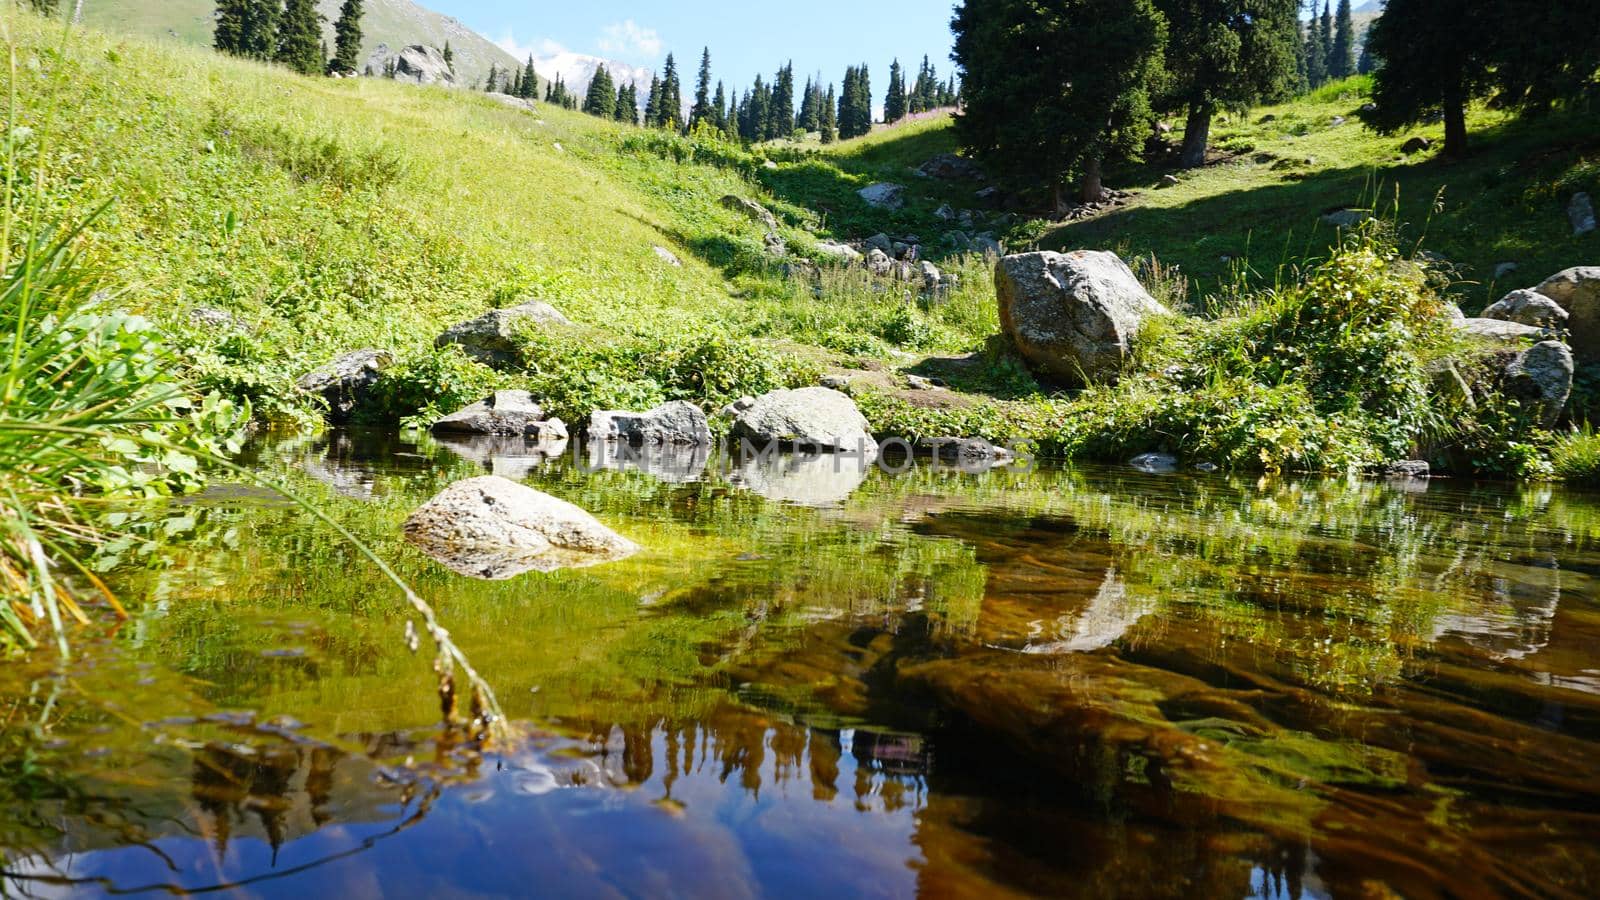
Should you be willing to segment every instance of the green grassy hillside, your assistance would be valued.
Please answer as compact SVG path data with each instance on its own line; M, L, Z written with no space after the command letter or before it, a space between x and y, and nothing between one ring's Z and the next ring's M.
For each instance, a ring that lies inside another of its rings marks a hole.
M40 186L52 218L77 222L106 204L83 243L127 305L156 317L185 348L188 366L204 385L250 399L267 416L305 416L293 380L341 352L370 346L393 349L401 363L385 375L373 416L381 422L462 404L497 386L527 387L569 422L592 411L688 398L710 408L745 393L812 383L825 368L854 374L853 390L880 434L958 434L1027 441L1057 453L1111 457L1163 447L1242 467L1339 469L1392 457L1460 411L1422 405L1390 410L1365 376L1337 385L1301 382L1255 356L1254 343L1273 322L1330 301L1318 289L1249 295L1235 280L1264 289L1280 283L1280 266L1326 257L1336 233L1316 223L1322 210L1400 195L1401 246L1408 255L1422 239L1458 264L1457 292L1475 304L1492 290L1469 280L1504 259L1521 264L1515 287L1600 256L1597 238L1571 239L1560 207L1572 190L1595 187L1595 136L1575 120L1517 123L1475 115L1480 153L1463 165L1397 157L1398 141L1330 122L1363 103L1360 81L1221 126L1218 162L1160 190L1155 167L1111 173L1132 195L1126 205L1066 226L973 209L969 232L996 232L1014 248L1084 245L1157 258L1140 264L1158 295L1206 313L1153 335L1124 387L1068 396L1028 375L999 338L990 265L947 244L940 206L968 210L977 184L917 178L912 169L956 144L949 117L933 117L824 149L783 145L754 150L627 127L541 106L535 113L476 94L372 80L312 79L170 43L77 32L58 57L59 28L16 18L19 178ZM960 288L939 298L858 271L825 270L819 282L788 276L764 246L765 229L719 203L727 193L759 199L775 212L792 255L813 256L818 240L915 234ZM1384 284L1384 238L1345 253L1320 282L1376 298L1399 298L1377 327L1420 335L1419 344L1389 344L1363 371L1412 385L1419 366L1450 350L1409 281ZM553 303L577 324L528 339L526 370L499 374L431 345L447 325L530 297ZM1479 468L1526 470L1547 444L1522 442L1521 413L1481 404L1478 420L1451 424ZM1333 371L1353 363L1339 335L1286 333ZM855 191L880 180L908 186L904 209L869 208ZM1219 368L1179 392L1163 379L1175 360L1210 358ZM954 390L915 391L904 373L942 377ZM229 314L232 328L192 319L200 307ZM1224 278L1230 286L1226 307L1204 302Z
M448 41L454 51L457 74L467 85L483 78L492 64L502 68L521 63L492 42L453 19L407 0L367 0L362 24L364 36L362 58L366 58L382 43L393 49L413 44L441 47ZM84 24L110 31L178 41L199 46L211 45L215 0L85 0ZM324 30L329 47L333 45L333 24L336 20L343 0L319 0L318 7L325 19Z

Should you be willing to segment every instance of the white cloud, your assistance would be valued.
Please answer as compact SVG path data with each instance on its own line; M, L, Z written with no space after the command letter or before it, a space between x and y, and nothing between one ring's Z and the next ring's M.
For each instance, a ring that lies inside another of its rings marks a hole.
M621 56L654 58L660 55L664 45L657 32L653 29L643 27L631 19L605 26L598 41L598 46L602 52Z
M529 44L521 44L511 30L507 29L501 32L495 43L515 58L521 60L529 57L542 58L555 56L567 52L567 48L555 41L545 38Z

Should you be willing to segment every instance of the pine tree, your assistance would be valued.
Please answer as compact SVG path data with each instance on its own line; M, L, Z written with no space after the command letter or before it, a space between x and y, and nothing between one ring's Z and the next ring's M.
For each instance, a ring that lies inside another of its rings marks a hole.
M691 130L701 121L714 121L714 116L710 106L712 73L709 46L703 50L702 60L697 78L694 103L691 109L689 120L689 126Z
M830 84L824 97L821 110L820 121L820 139L823 144L831 144L835 141L836 127L836 100L834 87Z
M616 111L616 86L608 70L603 64L597 68L589 86L581 109L588 114L604 118L613 118Z
M854 118L853 137L863 136L871 132L873 121L873 110L871 81L868 66L864 63L858 68L852 107Z
M344 0L339 16L335 24L335 48L333 58L329 64L329 72L352 75L357 71L362 41L361 21L363 14L363 0Z
M278 35L282 4L265 0L217 0L214 46L220 52L260 60L271 60L276 56L278 49Z
M1341 79L1356 75L1355 36L1351 5L1351 0L1339 0L1335 22L1330 56L1328 62L1329 77L1333 79Z
M1371 75L1377 68L1378 61L1371 51L1370 41L1363 40L1357 66L1358 75Z
M454 54L451 46L448 40L444 44L442 52L443 58L449 71L453 74L455 73L454 66Z
M1297 24L1299 0L1154 0L1168 23L1164 108L1188 116L1179 164L1188 169L1204 164L1212 118L1221 108L1246 106L1264 98L1282 96L1293 82L1298 37Z
M522 67L522 90L517 90L517 96L523 99L539 99L539 74L533 68L533 54L529 53L527 65Z
M1328 0L1324 0L1323 12L1317 22L1318 35L1325 72L1330 81L1333 77L1332 63L1334 39L1333 18Z
M60 0L28 0L29 6L36 12L45 16L54 16L59 10L59 4Z
M659 76L653 76L644 113L644 124L648 127L657 127L661 116L662 92L662 84Z
M814 90L815 86L808 75L794 126L797 131L808 132L815 130L809 126L816 117Z
M511 77L505 91L508 96L520 96L522 91L522 74L520 69L511 69Z
M748 128L746 139L755 144L766 140L770 124L771 90L758 74L752 89L749 101Z
M1057 0L1046 5L1030 0L963 0L951 25L956 37L954 55L961 69L966 112L956 121L963 143L995 171L1019 179L1041 179L1059 209L1065 180L1075 175L1080 179L1080 197L1087 202L1104 198L1101 171L1104 161L1130 156L1141 148L1154 123L1149 96L1162 71L1165 22L1150 0Z
M658 108L658 118L655 124L661 127L676 131L681 130L682 124L682 106L681 87L675 61L673 54L669 53L666 59Z
M326 64L321 52L321 17L316 8L314 0L287 0L282 16L278 23L277 45L273 60L301 74L312 75L322 73Z
M892 124L905 118L908 111L904 73L897 58L891 64L889 80L885 102L885 122Z

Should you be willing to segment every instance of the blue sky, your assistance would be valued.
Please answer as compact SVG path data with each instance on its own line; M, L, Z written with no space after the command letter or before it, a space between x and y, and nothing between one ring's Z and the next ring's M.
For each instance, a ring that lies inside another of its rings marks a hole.
M954 69L949 59L952 39L948 26L955 0L802 0L776 3L759 0L633 0L584 0L547 3L536 0L421 0L422 4L455 17L473 29L522 55L550 56L563 49L658 69L669 51L676 53L686 96L691 90L702 47L711 46L714 76L741 88L748 87L758 71L768 80L779 65L792 57L801 87L808 73L822 72L826 81L839 82L846 66L865 61L871 68L876 99L881 102L891 59L896 56L914 72L924 54L929 55L943 77Z

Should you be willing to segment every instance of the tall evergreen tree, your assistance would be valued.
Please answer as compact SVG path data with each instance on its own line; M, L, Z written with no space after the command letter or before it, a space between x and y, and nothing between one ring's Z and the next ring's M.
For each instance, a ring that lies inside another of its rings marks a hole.
M807 132L814 130L810 125L816 119L815 100L815 86L808 75L804 91L801 95L801 101L794 125L796 130Z
M1312 19L1305 26L1304 55L1306 82L1308 88L1315 89L1327 81L1327 56L1321 36L1320 24L1317 18L1313 15Z
M708 46L703 51L702 59L697 78L694 103L690 111L689 124L690 129L702 121L710 121L714 123L715 117L710 106L711 96L711 58Z
M683 117L681 87L675 60L673 54L669 53L666 59L662 81L656 125L676 131L681 130Z
M491 67L486 76L484 84L484 93L492 93L496 91L498 84L498 69L495 63L491 63Z
M344 0L339 16L335 24L335 47L333 57L328 66L330 72L351 75L357 73L362 39L361 20L363 16L363 0Z
M831 144L835 141L836 129L836 99L834 87L830 84L824 97L821 109L819 128L820 134L820 139L823 144Z
M1330 79L1342 79L1356 74L1355 35L1351 5L1351 0L1339 0L1333 32L1330 55L1327 63Z
M516 95L526 100L535 100L538 96L538 78L531 53L527 59L523 69L520 88Z
M1497 36L1494 20L1482 14L1480 0L1389 0L1383 13L1368 32L1370 50L1385 62L1375 73L1373 98L1376 109L1366 120L1384 134L1424 121L1436 112L1443 114L1445 129L1444 154L1458 157L1465 154L1469 145L1465 117L1467 103L1489 91Z
M59 10L60 0L28 0L28 4L34 11L46 16L54 16Z
M728 100L723 82L718 80L713 100L712 123L719 132L726 132L728 127L728 114L727 110Z
M614 117L616 108L615 83L606 66L602 64L597 67L586 93L582 106L582 111L591 115L609 119Z
M1363 75L1370 75L1376 70L1378 61L1372 52L1369 40L1363 40L1357 64L1357 73Z
M1292 83L1295 64L1299 0L1155 0L1168 25L1167 70L1163 107L1188 115L1180 164L1188 169L1204 164L1212 119L1221 108L1245 106L1263 98L1281 96Z
M908 110L904 72L896 58L891 66L885 102L885 110L884 121L891 124L900 121L906 117Z
M790 137L794 129L795 118L793 64L791 62L779 69L774 80L770 107L768 111L767 130L767 138L773 140Z
M648 127L655 127L659 124L662 99L662 84L659 76L653 76L644 113L644 124Z
M216 24L214 34L214 48L221 52L264 61L275 59L279 45L279 25L283 8L282 3L265 0L218 0L216 11Z
M1166 23L1150 0L1059 0L1046 4L1030 0L963 0L952 24L956 39L954 55L962 71L965 112L957 121L962 142L996 171L1016 178L1041 179L1059 209L1066 179L1080 177L1080 197L1086 201L1103 199L1102 161L1130 155L1141 147L1153 124L1149 92L1161 73Z
M771 90L763 80L762 76L757 75L750 95L747 127L744 138L754 144L766 140L770 123L771 99Z
M1317 22L1318 35L1324 67L1329 79L1333 78L1332 69L1332 62L1334 38L1333 18L1328 0L1324 0L1323 12Z
M301 74L312 75L322 73L327 62L321 51L321 17L313 0L287 0L282 16L278 23L277 48L273 60Z
M213 48L219 52L235 55L244 55L245 33L248 24L249 8L255 0L218 0L215 12L215 22L213 36Z
M454 66L454 53L449 41L447 39L442 50L442 55L448 69L453 75L455 71Z

